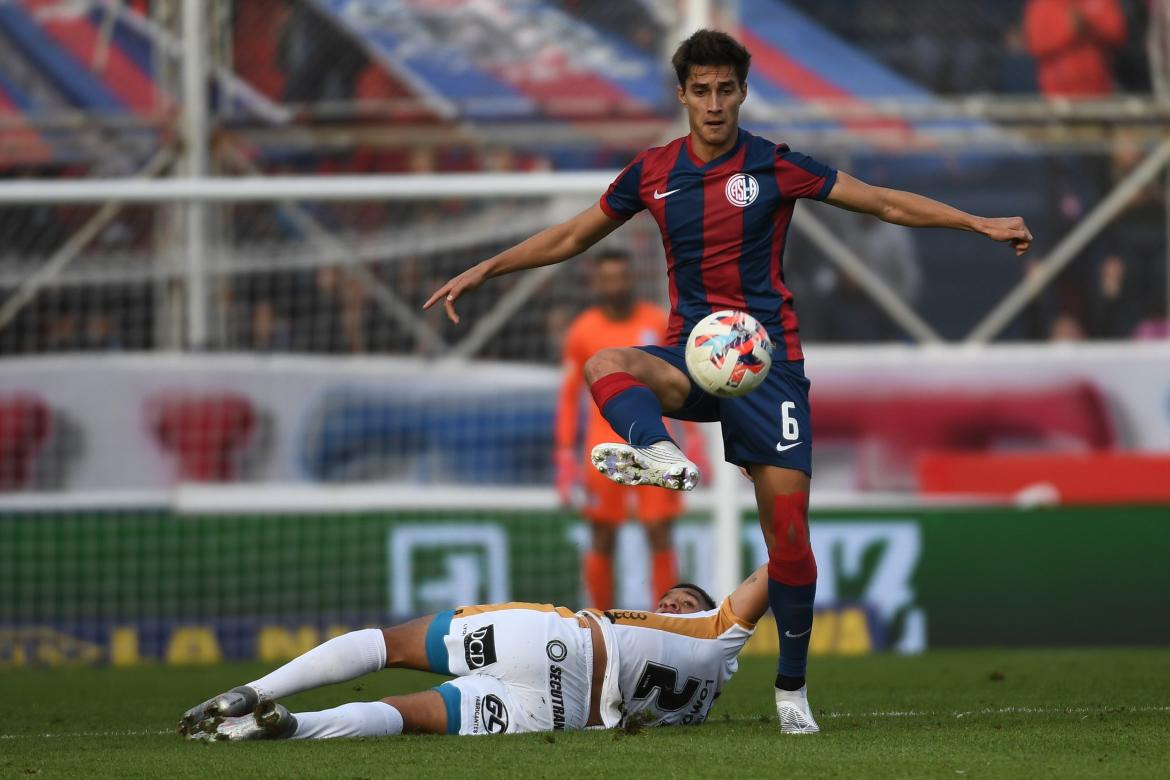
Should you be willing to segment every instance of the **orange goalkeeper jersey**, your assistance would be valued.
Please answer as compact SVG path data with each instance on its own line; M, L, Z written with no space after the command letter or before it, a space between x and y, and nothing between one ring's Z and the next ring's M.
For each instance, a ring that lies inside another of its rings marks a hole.
M564 371L556 418L556 444L558 449L576 449L579 430L580 406L586 386L583 375L584 364L592 355L605 348L660 344L666 330L667 312L650 302L636 302L630 316L620 322L607 319L599 307L591 307L580 314L570 325L564 342L563 355ZM589 410L584 440L584 450L587 454L596 444L614 440L615 434L596 406L591 401L586 404Z

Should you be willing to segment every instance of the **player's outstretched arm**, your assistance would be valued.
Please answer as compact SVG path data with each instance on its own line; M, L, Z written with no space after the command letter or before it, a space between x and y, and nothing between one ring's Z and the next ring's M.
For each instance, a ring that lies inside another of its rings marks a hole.
M450 280L432 294L422 308L427 309L443 298L446 314L455 324L460 321L453 304L463 293L473 290L487 279L516 271L559 263L583 252L621 225L622 221L612 219L603 212L599 205L595 204L571 219L548 228L503 252L476 265Z
M731 609L736 615L744 620L755 623L762 617L769 607L767 565L765 564L756 569L729 597Z
M978 232L996 241L1010 243L1018 256L1028 252L1033 236L1021 217L987 218L972 215L935 200L910 192L869 185L844 172L839 172L837 179L826 200L833 205L850 210L873 215L887 222L912 227L940 227Z

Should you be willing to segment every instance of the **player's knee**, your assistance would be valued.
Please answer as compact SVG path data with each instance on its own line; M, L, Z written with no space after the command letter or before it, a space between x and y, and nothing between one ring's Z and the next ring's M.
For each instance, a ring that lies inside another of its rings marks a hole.
M428 615L394 626L381 629L386 647L386 668L408 668L426 670L430 668L426 650L426 636L434 616Z
M654 552L659 552L671 549L673 540L672 527L672 523L668 521L662 521L653 524L647 525L646 530L649 545Z
M396 626L382 629L383 638L386 646L386 668L400 666L405 659L402 652L404 643L401 640L401 632L397 631Z
M799 585L807 584L816 580L816 563L810 541L806 493L777 495L774 499L771 534L767 535L769 543L769 559L768 570L770 578L786 584Z
M446 707L440 694L433 690L404 695L385 697L381 701L397 709L403 720L403 732L409 734L448 734Z
M601 555L613 555L616 544L616 529L612 526L602 523L592 523L592 550Z
M622 348L604 348L593 355L585 362L583 370L586 381L590 384L607 375L620 371L628 371L629 365Z

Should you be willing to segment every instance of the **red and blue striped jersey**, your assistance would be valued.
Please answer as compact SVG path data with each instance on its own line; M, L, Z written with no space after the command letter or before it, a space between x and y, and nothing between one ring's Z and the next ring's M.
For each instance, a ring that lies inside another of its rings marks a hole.
M804 155L741 130L732 150L705 164L691 150L688 136L642 152L613 182L599 203L608 217L625 221L646 207L660 227L666 257L671 308L665 344L683 345L695 323L713 311L729 308L748 312L764 325L776 345L774 359L803 360L792 293L785 284L782 263L786 238L796 199L812 197L822 200L830 194L838 171Z

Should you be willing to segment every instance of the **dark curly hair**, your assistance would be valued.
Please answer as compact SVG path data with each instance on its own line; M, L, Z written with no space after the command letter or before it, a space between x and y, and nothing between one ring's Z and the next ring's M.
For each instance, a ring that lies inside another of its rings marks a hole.
M746 82L752 56L745 47L725 32L708 29L700 29L679 45L672 58L671 63L676 73L680 86L685 87L691 68L695 66L729 66L734 68L738 81L743 86Z

